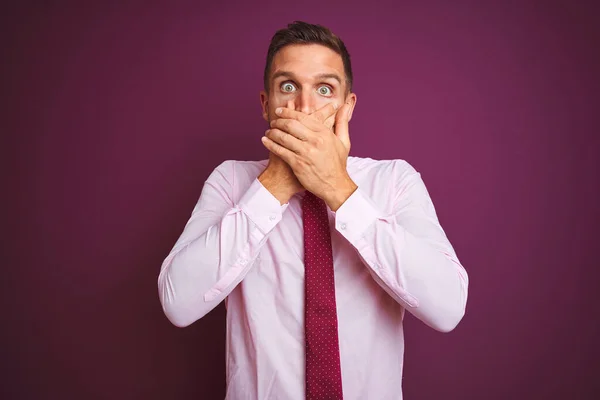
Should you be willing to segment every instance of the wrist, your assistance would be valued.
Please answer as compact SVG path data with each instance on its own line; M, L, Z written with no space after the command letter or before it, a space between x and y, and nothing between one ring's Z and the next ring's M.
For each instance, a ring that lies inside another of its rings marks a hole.
M294 194L292 190L290 189L290 185L286 183L275 174L267 167L259 176L258 179L265 188L279 201L281 205L288 203L290 199Z
M328 195L324 199L325 202L332 211L337 211L345 202L358 188L355 182L348 176L344 181L340 184Z

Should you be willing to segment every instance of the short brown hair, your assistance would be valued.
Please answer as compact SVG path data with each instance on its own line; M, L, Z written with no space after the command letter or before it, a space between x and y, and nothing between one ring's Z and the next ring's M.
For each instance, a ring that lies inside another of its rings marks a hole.
M265 90L269 91L269 78L272 62L275 55L285 46L295 44L319 44L327 47L334 51L341 56L343 63L346 80L347 91L351 92L353 81L353 77L350 56L342 40L325 27L300 21L295 21L286 28L277 31L271 40L267 55L264 73L264 86Z

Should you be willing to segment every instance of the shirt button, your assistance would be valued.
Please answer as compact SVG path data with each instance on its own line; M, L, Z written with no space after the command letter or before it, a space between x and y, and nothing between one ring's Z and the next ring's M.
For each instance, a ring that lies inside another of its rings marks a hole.
M346 227L346 223L341 223L340 228L343 230L345 230L347 226Z
M238 262L242 265L246 265L248 262L248 260L246 259L242 259Z
M270 217L269 215L269 220L272 221L276 220L276 217L272 215Z

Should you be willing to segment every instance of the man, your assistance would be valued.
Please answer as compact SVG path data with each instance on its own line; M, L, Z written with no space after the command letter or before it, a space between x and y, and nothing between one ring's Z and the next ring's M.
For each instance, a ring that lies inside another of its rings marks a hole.
M348 124L356 104L350 57L343 42L323 26L297 22L275 33L268 52L261 98L264 119L271 125L262 140L270 154L268 161L225 161L210 174L185 229L163 264L158 281L160 299L168 319L181 328L201 318L225 299L227 310L227 399L402 399L401 382L403 363L403 319L405 309L434 329L448 333L464 317L469 279L438 221L435 210L420 175L403 160L382 161L348 156L350 149Z

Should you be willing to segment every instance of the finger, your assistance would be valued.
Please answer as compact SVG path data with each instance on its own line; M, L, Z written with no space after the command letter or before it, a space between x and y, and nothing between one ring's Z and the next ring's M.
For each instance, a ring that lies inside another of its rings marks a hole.
M310 115L314 117L319 121L322 122L326 121L330 117L335 115L339 107L338 103L332 102L331 102L312 113Z
M288 120L296 120L309 129L317 131L322 129L322 123L310 115L304 113L300 111L295 111L294 109L286 108L277 108L275 112L278 118Z
M335 129L334 133L340 140L344 145L349 152L350 146L349 129L348 125L351 107L348 103L345 103L336 115L335 124Z
M271 121L270 125L272 129L278 129L293 136L299 140L306 141L310 135L310 130L305 125L298 121L294 119L286 119L280 118Z
M294 136L287 133L278 129L271 129L266 131L265 136L269 138L272 141L298 154L302 149L302 142Z
M272 153L279 157L289 165L291 166L294 161L296 154L282 146L274 142L266 136L262 136L261 140L264 146Z
M294 119L299 121L308 128L314 131L318 131L322 129L323 122L328 118L334 116L339 104L331 102L321 108L310 114L306 114L302 112L287 108L277 108L275 112L279 118L288 119Z
M324 121L324 124L328 129L333 130L335 123L336 114L335 114L331 116Z

